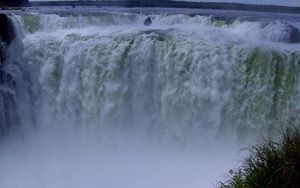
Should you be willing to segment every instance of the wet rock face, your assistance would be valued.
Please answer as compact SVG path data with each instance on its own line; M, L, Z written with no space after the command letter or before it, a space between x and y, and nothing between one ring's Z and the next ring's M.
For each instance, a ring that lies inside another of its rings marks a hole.
M5 58L6 54L5 51L6 47L11 41L11 37L9 33L10 33L9 24L9 20L7 16L3 14L0 14L0 73L2 72L1 69L3 65Z
M150 17L147 17L144 22L144 25L147 26L151 25L152 23L152 21Z
M13 39L14 37L14 34L12 24L8 17L4 14L0 14L0 35L1 41L6 43L8 46Z
M288 43L300 43L300 33L299 29L294 26L290 24L284 24L279 28L271 28L273 27L268 28L267 33L268 31L270 32L269 36L269 40L273 42Z
M7 46L9 46L12 41L15 37L15 35L13 29L13 25L10 19L4 14L0 14L0 71L1 73L1 68L3 65L6 58L6 52Z
M6 54L5 50L5 46L6 46L4 42L1 41L1 37L0 40L0 84L1 82L1 69L3 65L5 58Z
M12 75L6 71L4 69L4 64L8 62L6 62L7 58L7 51L8 47L12 41L15 37L13 29L13 25L10 19L4 14L0 14L0 85L2 84L6 84L10 85L14 87L15 80L14 80Z
M288 25L286 29L287 32L289 37L289 42L292 43L299 43L300 41L300 34L299 29L291 25Z
M18 119L16 115L16 108L14 92L15 84L15 80L11 74L4 69L7 58L7 48L10 44L14 38L13 26L11 20L4 14L0 14L0 138L8 132L13 126L17 124Z

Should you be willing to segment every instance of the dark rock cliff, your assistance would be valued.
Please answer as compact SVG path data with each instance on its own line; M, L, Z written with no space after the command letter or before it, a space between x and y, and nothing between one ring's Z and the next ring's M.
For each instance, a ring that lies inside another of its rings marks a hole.
M0 36L2 40L2 42L5 42L8 46L13 39L14 37L14 34L12 24L9 18L4 14L0 14Z
M4 63L6 59L6 52L7 48L15 37L11 20L4 14L0 14L0 84L4 82L3 74L4 76L3 69Z
M15 37L11 20L4 14L0 14L0 136L6 133L9 129L15 125L17 120L15 110L15 96L14 92L15 82L13 76L8 72L5 69L7 61L7 50L12 41Z

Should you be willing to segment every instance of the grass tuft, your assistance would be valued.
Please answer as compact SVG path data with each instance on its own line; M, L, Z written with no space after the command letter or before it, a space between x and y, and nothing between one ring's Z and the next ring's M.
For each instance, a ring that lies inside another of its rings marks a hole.
M300 188L300 134L299 129L295 128L287 128L282 134L282 138L279 142L268 139L264 139L263 142L255 146L251 147L249 156L245 159L243 163L238 169L229 171L229 180L222 182L218 183L217 187L222 188Z

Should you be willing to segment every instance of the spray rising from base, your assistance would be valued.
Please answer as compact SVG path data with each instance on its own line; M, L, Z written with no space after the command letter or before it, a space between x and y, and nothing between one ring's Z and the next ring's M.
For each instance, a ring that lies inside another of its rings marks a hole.
M37 135L32 134L30 139L18 139L10 140L6 143L2 143L0 147L0 187L11 188L22 188L26 187L35 188L64 188L68 187L77 188L97 188L101 187L110 188L124 187L125 188L180 188L213 187L216 182L226 173L226 171L236 165L237 154L235 149L231 148L223 148L207 150L204 152L198 148L185 148L176 146L158 145L157 143L144 141L140 138L127 137L123 136L104 143L99 142L94 139L84 140L69 134L55 132L49 133L40 133Z

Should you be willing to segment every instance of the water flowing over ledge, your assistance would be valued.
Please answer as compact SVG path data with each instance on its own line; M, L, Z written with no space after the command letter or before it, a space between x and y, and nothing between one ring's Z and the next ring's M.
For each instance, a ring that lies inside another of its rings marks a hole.
M256 138L262 135L275 136L277 130L292 124L298 124L300 119L299 71L300 65L299 21L286 15L280 19L271 16L259 18L251 17L214 16L191 14L137 12L116 11L109 11L105 9L87 14L76 13L72 14L51 9L47 11L23 12L7 14L14 31L14 40L7 44L1 35L0 129L3 135L15 133L16 141L9 145L0 145L0 163L4 164L4 170L0 171L1 177L7 177L3 185L15 185L11 169L20 169L16 175L20 182L24 182L23 176L28 166L22 164L15 168L9 168L17 161L21 161L17 156L25 156L29 166L34 166L36 159L38 164L44 166L51 175L46 173L39 176L50 182L53 177L58 187L66 187L67 182L75 182L72 177L79 177L86 183L100 174L102 178L111 177L119 166L104 166L108 171L108 175L103 172L100 165L95 168L88 161L108 161L113 164L117 163L119 152L114 152L114 148L121 148L121 156L128 160L128 164L145 164L152 150L142 144L150 142L151 146L164 148L165 143L175 146L209 149L213 144L239 143ZM146 150L143 154L133 152L140 161L131 160L126 153L130 144ZM38 167L32 170L27 185L39 188L44 182L35 181L33 177L40 172ZM60 169L73 172L66 177L72 179L61 182L60 177L53 175ZM157 164L167 164L166 174L174 164L164 159ZM84 176L73 169L74 165L90 175ZM138 172L138 166L128 167L122 163L121 167ZM102 155L108 154L115 157L111 161ZM177 169L191 168L192 164L184 165ZM134 179L135 173L124 177L130 180ZM168 179L167 187L175 184ZM97 150L105 144L104 152ZM50 161L54 162L53 166L45 165ZM201 153L204 162L208 158ZM145 168L155 172L149 165ZM107 181L113 188L114 182ZM177 162L181 159L170 157ZM74 164L79 161L86 165ZM120 170L121 174L128 172ZM155 176L155 182L160 178Z
M8 50L7 70L17 83L14 89L20 104L30 106L32 115L26 114L25 119L34 119L34 124L41 126L48 122L58 124L64 122L80 124L92 124L98 128L111 123L117 127L133 127L157 135L171 137L182 141L198 139L205 136L207 141L230 133L241 138L245 135L261 133L270 134L280 126L281 122L288 122L298 118L298 108L299 22L287 20L260 20L256 21L235 19L230 21L205 16L177 14L161 14L113 13L104 12L96 15L86 15L64 16L36 13L10 16L16 31L17 38ZM145 18L150 18L152 24L148 26L143 25ZM20 56L11 55L17 50ZM19 109L25 108L19 105Z

